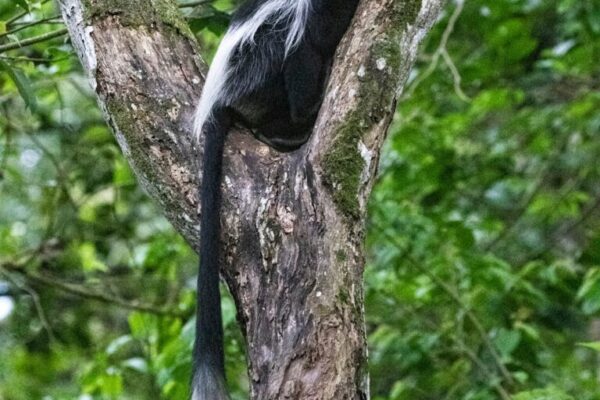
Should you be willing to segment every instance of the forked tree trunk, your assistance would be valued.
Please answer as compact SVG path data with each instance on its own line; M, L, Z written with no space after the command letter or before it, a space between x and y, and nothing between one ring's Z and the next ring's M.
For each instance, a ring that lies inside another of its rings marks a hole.
M238 318L247 342L252 399L369 399L362 284L364 221L366 203L377 167L380 149L393 115L396 99L415 59L418 44L437 18L443 0L363 0L350 30L340 47L321 113L310 142L293 154L278 154L239 130L229 135L226 146L223 214L223 274L238 306ZM191 122L194 106L202 90L204 65L199 57L196 42L180 14L174 0L61 0L61 9L73 43L121 147L145 190L158 202L173 225L195 247L199 240L197 188L200 152L191 139Z

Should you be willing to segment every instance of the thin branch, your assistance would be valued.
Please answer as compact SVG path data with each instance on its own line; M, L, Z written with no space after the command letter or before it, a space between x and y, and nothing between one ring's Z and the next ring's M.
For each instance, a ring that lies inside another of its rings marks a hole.
M516 227L520 225L531 205L546 183L552 172L552 168L563 153L564 147L568 141L568 137L565 137L548 158L548 159L543 165L535 180L535 184L531 189L524 197L516 213L511 220L506 223L502 231L498 233L496 237L483 246L483 250L487 252L494 251L496 247L512 234ZM566 194L557 201L558 204Z
M0 45L0 53L28 46L63 36L69 32L65 27L60 29L37 36L23 40L18 42L10 43L4 45Z
M458 0L456 7L448 22L447 26L443 33L440 43L437 48L432 57L432 61L424 73L419 76L410 86L406 91L403 97L407 98L411 96L419 85L429 77L437 68L439 64L440 57L443 57L449 39L454 30L456 23L463 11L465 0ZM467 95L464 96L470 101ZM459 92L463 92L461 88ZM449 66L452 72L452 67ZM454 65L453 61L451 65ZM456 79L455 81L455 87L456 85ZM460 79L459 81L458 80L460 86Z
M178 7L181 8L191 8L200 5L208 4L213 2L216 0L200 0L191 2L187 3L184 3L178 4Z
M11 18L6 21L6 26L9 26L13 24L19 19L29 14L29 11L26 10L22 12L18 14L17 14Z
M64 169L55 155L33 134L29 130L24 133L29 137L32 142L49 160L54 167L57 173L59 179L59 183L63 193L72 207L76 210L78 206L76 202L73 198L70 192L67 184L69 179L67 173Z
M30 38L17 42L0 45L0 53L24 47L41 42L65 35L69 31L65 28L63 28L58 30ZM50 17L24 24L21 26L10 31L0 34L0 38L17 32L21 30L35 26L44 23L50 23L60 17L59 15ZM178 4L178 8L191 8L200 5L212 3L215 0L200 0L188 3ZM7 21L7 25L13 23L20 18L28 14L30 12L24 12Z
M498 393L502 400L511 400L511 397L507 390L497 381L497 377L494 372L490 370L483 360L475 353L475 350L471 349L463 340L449 333L446 335L445 331L449 331L454 324L446 327L446 329L441 331L439 325L426 318L423 318L423 314L405 305L403 305L404 310L415 318L420 320L430 329L449 338L458 348L459 352L465 353L470 360L478 367L489 380L490 381L485 383L490 383ZM451 398L449 395L447 398Z
M119 297L111 296L93 289L84 285L68 282L46 275L40 274L30 271L19 265L7 263L0 266L1 269L14 272L20 274L28 281L57 289L63 292L83 298L117 306L126 309L148 313L156 315L178 318L185 318L186 314L176 310L132 301L128 301Z
M510 373L506 368L489 337L483 325L469 306L465 303L457 292L453 288L440 278L422 265L410 255L403 245L398 242L396 238L386 231L383 227L378 227L379 230L390 243L403 252L403 256L415 267L430 278L435 284L448 294L451 299L462 309L470 322L472 323L484 344L490 353L498 369L505 380L512 384L513 379Z
M18 20L23 17L31 13L29 12L31 11L25 10L24 11L14 16L6 21L6 26L9 26L13 24ZM41 3L42 5L47 3L51 0L43 0Z
M12 17L6 21L6 26L9 26L13 24L18 20L23 17L29 14L31 12L27 10L25 10L21 12Z
M508 237L521 222L532 203L543 187L546 181L543 176L534 186L530 193L526 195L525 199L516 216L506 223L503 230L493 239L482 248L486 252L491 252L503 241Z
M48 58L32 57L20 56L16 57L10 56L0 56L0 59L17 62L25 62L44 63L48 63L57 62L61 61L66 60L74 56L74 54L72 53L65 56L57 58Z
M506 389L499 383L495 382L495 378L494 374L490 371L483 361L479 358L476 353L465 344L461 339L451 336L450 338L459 348L491 381L491 383L496 391L497 391L502 400L511 400L512 398Z
M29 137L32 142L48 159L54 167L58 176L58 180L60 188L70 204L74 209L78 209L78 205L71 195L67 184L69 179L67 173L64 169L56 156L38 139L36 135L32 134L30 130L26 129L22 129L7 118L6 120L7 125L13 129L19 131ZM60 92L59 97L60 99Z
M47 334L50 341L52 342L56 341L55 335L44 310L41 303L38 293L28 285L22 283L17 279L13 276L14 275L0 264L0 274L2 275L10 282L16 287L24 291L30 295L33 301L34 306L38 315L39 320Z
M6 32L0 34L0 38L4 37L35 26L43 24L48 24L53 23L62 24L62 21L60 20L60 16L56 15L54 16L30 22L19 24L19 26L11 30L7 30Z
M55 15L52 17L48 17L41 20L39 20L28 22L27 21L19 22L14 23L13 26L19 27L25 25L44 23L47 24L64 24L64 23L59 15Z
M588 219L592 217L597 210L600 210L600 195L582 213L580 217L569 224L565 227L561 227L551 234L552 237L539 249L526 257L523 261L519 262L520 267L524 266L528 262L536 259L542 256L547 252L558 242L563 238L573 233L573 231L585 223Z
M531 193L527 196L523 206L521 207L516 216L511 219L511 221L507 222L503 230L495 238L482 248L487 252L492 252L496 250L499 245L512 235L525 219L528 210L537 195L541 190L545 181L543 178L534 188ZM552 209L558 207L571 192L581 183L581 179L570 179L568 183L560 189L560 196L553 202ZM549 216L546 216L536 223L540 226L548 222Z
M455 92L459 98L465 102L470 102L471 98L467 95L464 92L461 85L462 79L458 70L458 69L452 59L446 48L443 48L442 55L446 64L449 68L451 72L453 77L454 87Z
M11 149L12 127L8 111L8 105L2 104L2 108L6 116L7 126L5 126L4 135L5 135L4 146L2 154L0 157L0 180L4 179L3 178L3 173L7 166L8 162L9 153Z
M563 232L559 235L555 235L559 238L561 238L572 233L576 229L586 222L595 212L596 210L600 209L600 196L585 210L584 210L580 217L574 221L565 228L560 231Z

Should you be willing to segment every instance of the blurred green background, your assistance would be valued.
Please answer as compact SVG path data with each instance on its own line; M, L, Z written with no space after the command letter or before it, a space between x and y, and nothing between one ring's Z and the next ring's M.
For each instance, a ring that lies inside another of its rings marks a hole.
M596 0L470 0L449 2L437 26L428 37L400 103L381 162L380 172L370 204L367 247L366 308L369 339L372 395L375 400L443 399L600 400L600 2ZM47 0L0 0L0 400L75 399L186 399L192 341L196 257L139 188L101 116L92 93L62 29L55 4ZM210 58L224 30L235 2L220 0L182 9ZM224 297L229 382L237 400L247 398L244 351L232 301ZM30 39L34 44L11 50L15 43Z

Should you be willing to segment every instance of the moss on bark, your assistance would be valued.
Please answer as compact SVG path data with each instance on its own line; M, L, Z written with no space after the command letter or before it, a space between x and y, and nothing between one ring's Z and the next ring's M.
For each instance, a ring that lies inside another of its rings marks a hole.
M325 184L329 187L334 201L347 218L359 219L362 211L358 201L362 175L366 165L358 144L367 132L390 112L390 107L396 99L397 78L404 61L402 55L400 43L409 25L414 23L422 6L422 0L407 0L405 1L396 1L390 17L394 22L390 26L395 26L384 34L372 48L366 65L361 65L357 73L362 82L359 95L359 104L355 107L353 112L345 117L345 121L338 129L335 135L336 138L323 162Z
M129 26L133 27L144 26L155 26L160 24L164 24L172 27L182 34L189 38L193 38L193 34L188 25L181 14L176 2L171 0L82 0L85 7L85 18L90 21L111 16L117 17L123 26Z

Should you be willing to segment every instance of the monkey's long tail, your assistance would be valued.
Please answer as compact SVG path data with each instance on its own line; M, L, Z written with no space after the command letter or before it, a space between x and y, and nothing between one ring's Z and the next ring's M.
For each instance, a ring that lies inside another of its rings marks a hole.
M223 152L224 142L231 123L227 110L219 108L214 111L202 128L205 138L203 161L203 176L200 190L201 208L201 224L200 263L197 286L197 305L196 338L194 349L194 371L192 387L192 400L229 400L225 384L223 342L223 333L219 285L219 256L221 184Z

